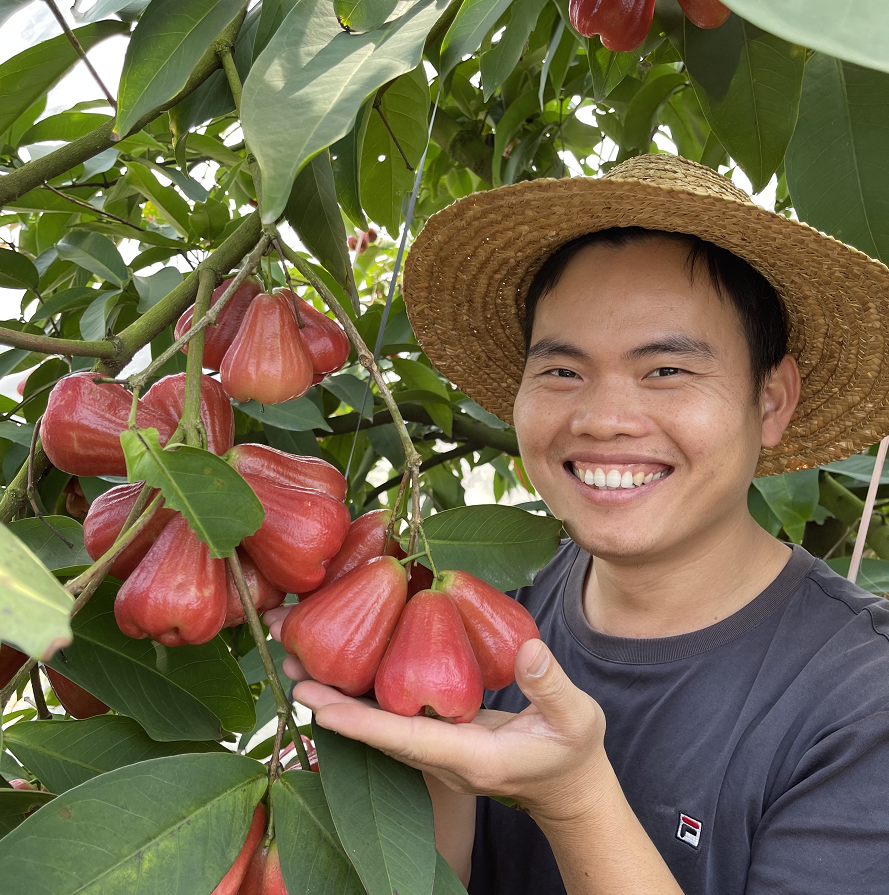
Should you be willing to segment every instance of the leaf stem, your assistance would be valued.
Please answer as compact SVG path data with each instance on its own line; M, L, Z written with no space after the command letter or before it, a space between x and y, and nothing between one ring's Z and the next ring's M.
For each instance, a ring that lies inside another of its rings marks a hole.
M52 716L48 709L45 699L40 674L39 666L36 663L29 671L32 688L32 693L39 720L51 720Z
M131 222L124 218L90 204L67 194L47 183L42 186L68 201L89 211L94 214L107 217L140 232L147 232L144 228Z
M201 387L202 365L205 337L205 328L199 328L191 342L187 358L183 408L180 424L184 432L186 444L201 447L206 446L206 433L200 416L201 402ZM211 270L205 269L200 271L197 297L193 313L192 322L202 319L206 315L210 305L215 278Z
M234 100L236 116L240 119L240 115L242 88L240 77L233 57L231 45L228 45L218 50L219 58Z

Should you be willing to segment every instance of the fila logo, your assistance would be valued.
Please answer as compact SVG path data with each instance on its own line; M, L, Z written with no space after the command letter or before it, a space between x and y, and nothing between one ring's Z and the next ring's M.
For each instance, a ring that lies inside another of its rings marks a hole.
M700 821L696 820L685 814L680 813L679 818L679 822L676 837L690 845L694 848L698 848L700 839L702 825Z

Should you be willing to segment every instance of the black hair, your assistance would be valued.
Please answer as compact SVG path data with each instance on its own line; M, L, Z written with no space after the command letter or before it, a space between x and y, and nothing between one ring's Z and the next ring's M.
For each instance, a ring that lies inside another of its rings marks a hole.
M600 244L618 248L659 238L683 242L689 249L687 261L689 277L693 281L699 266L703 267L719 297L730 301L737 311L749 349L754 399L758 399L767 377L779 364L787 352L788 335L783 307L772 284L747 262L725 249L693 235L635 227L615 227L583 235L566 243L549 256L532 281L526 298L523 331L526 354L530 347L533 324L537 305L557 283L573 256L585 247Z

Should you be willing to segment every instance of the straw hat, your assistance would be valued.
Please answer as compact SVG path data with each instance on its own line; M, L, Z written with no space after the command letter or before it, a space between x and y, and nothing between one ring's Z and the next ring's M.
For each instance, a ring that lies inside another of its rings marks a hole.
M801 401L780 445L763 451L756 475L767 475L816 466L846 457L880 440L889 430L889 344L882 322L889 319L889 267L815 229L759 207L726 178L704 166L665 153L631 158L600 178L539 179L470 195L431 217L413 245L405 267L404 292L411 324L430 361L470 397L503 420L512 423L512 408L522 375L524 359L522 328L526 290L544 262L559 246L583 234L613 227L633 226L691 234L727 249L748 262L772 283L786 311L790 352L797 359L802 377Z

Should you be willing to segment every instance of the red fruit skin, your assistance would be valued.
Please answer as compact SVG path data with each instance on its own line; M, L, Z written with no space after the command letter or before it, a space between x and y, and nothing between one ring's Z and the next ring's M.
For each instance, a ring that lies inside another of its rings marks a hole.
M302 298L297 298L300 315L303 323L302 336L311 359L314 374L321 376L338 371L347 361L351 348L348 338L339 323L320 312Z
M256 848L243 883L239 891L239 895L288 895L281 873L277 842L273 839L267 847L261 841Z
M217 455L225 454L234 444L235 431L233 410L228 396L218 381L206 375L201 375L201 398L200 415L207 438L206 449ZM181 419L184 407L185 372L164 377L154 384L141 400L144 404L164 413L177 420Z
M119 627L125 634L136 639L149 637L167 646L204 643L213 638L224 625L227 604L224 560L211 558L208 546L199 540L182 516L177 514L166 526L146 555L117 593L114 610Z
M237 895L248 869L253 855L262 838L265 831L267 817L264 805L260 802L255 809L246 840L233 865L210 895Z
M634 50L644 42L649 32L653 19L655 0L569 0L569 17L572 25L583 37L590 37L599 34L605 47L613 51L623 52Z
M412 597L421 591L431 589L435 580L432 571L418 562L413 562L410 567L409 592L409 596Z
M91 506L83 525L84 542L86 550L91 559L96 560L108 550L117 538L145 483L138 483L118 485L98 497ZM140 563L164 528L177 515L174 510L161 506L154 514L147 526L117 558L109 569L109 573L120 580L125 581Z
M6 644L0 644L0 689L6 687L18 671L28 660L28 656L24 653Z
M262 477L271 482L289 486L321 491L340 501L345 501L348 487L346 480L336 468L320 458L290 454L264 445L247 443L235 446L225 456L226 461L242 475L248 474Z
M109 711L109 707L80 686L53 669L44 666L44 670L61 705L74 718L81 720L105 714Z
M523 606L485 582L463 571L444 571L434 583L434 589L450 597L458 609L475 656L481 670L484 687L488 690L499 690L514 681L515 658L521 645L529 639L539 639L539 631L532 617Z
M272 584L289 593L307 593L320 585L324 578L328 562L339 550L346 536L350 522L350 513L341 502L322 492L272 482L262 477L241 473L264 506L266 515L261 527L255 534L243 540L241 544Z
M457 609L450 597L427 589L413 596L405 607L377 673L374 688L377 700L383 709L403 716L413 716L428 708L438 717L460 723L470 722L479 710L483 697L482 675Z
M262 292L262 285L254 278L247 278L223 308L215 325L206 328L202 364L205 368L219 370L226 352L233 342L249 305L256 296ZM194 305L183 313L174 329L174 335L177 340L191 328ZM211 306L216 304L232 281L229 277L214 291L211 300ZM184 353L188 354L188 344L181 349Z
M9 779L9 784L12 789L27 791L35 791L39 788L23 778L15 778L10 780Z
M297 656L312 679L335 687L346 695L359 696L370 688L407 598L407 579L403 568L394 557L382 556L373 558L347 573L334 583L320 590L294 607L286 617L281 632L281 642L287 651Z
M310 738L303 734L300 735L307 755L309 766L309 770L313 772L319 772L319 768L316 749ZM283 765L285 764L284 757L291 753L295 753L295 746L291 741L280 753L280 757ZM294 759L286 768L290 770L297 769L301 769L300 761L294 755Z
M311 387L313 373L312 362L301 335L292 299L283 293L259 294L250 305L235 339L224 358L220 370L222 385L226 392L237 401L255 400L263 404L275 404L300 397Z
M80 476L126 475L126 465L119 435L126 429L132 403L132 395L121 385L114 383L94 383L95 373L87 371L72 374L59 381L52 390L41 424L41 437L44 450L53 465L64 472ZM161 445L165 444L176 430L178 421L168 415L139 402L136 420L138 428L155 428L159 431Z
M679 0L679 4L686 17L696 26L703 29L711 29L719 27L729 18L731 11L722 3L717 0Z
M273 586L262 573L244 549L238 548L236 552L255 607L259 613L275 608L283 603L287 593ZM245 612L233 577L226 563L227 608L224 628L242 624L245 620Z

